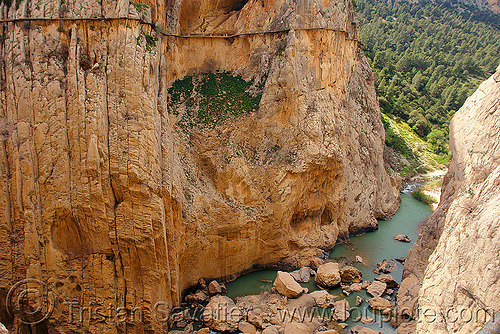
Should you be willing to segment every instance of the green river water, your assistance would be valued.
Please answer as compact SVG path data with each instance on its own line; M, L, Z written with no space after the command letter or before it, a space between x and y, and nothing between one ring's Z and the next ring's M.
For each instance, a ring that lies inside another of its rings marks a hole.
M405 257L412 244L395 241L393 237L397 234L407 234L414 242L417 237L417 228L419 223L431 214L431 208L415 199L409 194L402 194L400 209L390 221L380 221L378 230L361 236L353 237L348 243L337 245L331 253L329 258L346 258L352 261L356 255L362 256L364 262L353 265L363 273L363 279L371 281L378 275L373 273L376 263L386 259L393 259L397 257ZM271 289L272 284L262 281L273 281L276 277L276 271L270 270L263 270L250 273L241 277L234 281L227 284L228 296L234 299L240 296L255 294ZM347 299L354 308L356 296L362 296L365 300L372 298L364 290L352 293L349 297L344 296L340 288L329 290L330 293L341 297L336 300ZM353 319L359 315L370 316L375 319L381 319L380 315L373 314L365 302L357 311L353 312L351 317L346 323L351 324L356 324ZM386 333L396 333L396 329L392 328L390 324L378 321L368 325L362 325ZM402 277L403 265L398 262L396 270L390 274L400 283ZM300 285L307 288L311 291L318 290L313 279L308 283Z

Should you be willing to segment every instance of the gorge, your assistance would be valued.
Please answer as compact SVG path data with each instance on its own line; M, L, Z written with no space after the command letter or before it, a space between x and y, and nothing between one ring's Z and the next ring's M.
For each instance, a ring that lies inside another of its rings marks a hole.
M121 323L117 325L91 319L82 323L73 323L63 302L72 301L83 307L113 305L131 309L139 307L152 308L160 301L170 308L180 303L182 291L197 283L199 278L231 277L259 265L301 266L340 238L377 227L377 218L387 218L396 211L399 201L398 180L387 175L383 162L384 133L369 66L361 52L356 17L350 2L325 1L174 1L134 4L127 1L71 1L60 3L27 0L1 3L3 37L1 46L2 68L1 78L2 124L0 207L2 244L0 249L1 295L4 300L15 283L31 278L42 282L58 296L51 318L32 327L23 323L22 315L2 311L2 321L16 332L68 332L145 333L166 329L151 317L138 324ZM201 125L183 132L174 125L180 120L169 111L169 87L180 78L227 71L247 82L264 83L258 111L234 117L212 128Z
M339 262L343 276L341 294L352 287L367 290L382 285L367 265L361 282L352 262L326 258L325 253L351 237L378 229L378 220L389 220L400 206L401 177L385 162L385 133L374 85L375 79L361 46L355 2L331 0L144 0L143 4L122 0L0 0L0 175L0 321L13 333L166 333L170 324L151 312L141 312L141 322L129 318L137 310L154 310L166 315L202 290L209 291L208 281L227 282L256 269L291 270ZM429 308L440 314L458 306L495 314L500 311L499 296L499 147L500 67L456 113L450 128L452 161L443 183L441 204L422 225L406 258L401 287L389 281L391 293L370 294L381 305L396 301L393 315L399 322L398 333L470 333L482 328L487 320L471 322L427 321L419 310ZM256 296L248 296L235 303L241 306L272 298L274 305L315 304L305 291L298 300L273 292ZM282 325L260 322L262 331L313 333L295 322ZM209 303L234 305L216 284ZM209 320L212 330L241 330L237 323L217 324ZM118 315L105 313L108 308L125 312L121 322ZM422 219L429 210L418 206ZM315 322L315 331L328 331ZM341 323L346 314L336 314Z

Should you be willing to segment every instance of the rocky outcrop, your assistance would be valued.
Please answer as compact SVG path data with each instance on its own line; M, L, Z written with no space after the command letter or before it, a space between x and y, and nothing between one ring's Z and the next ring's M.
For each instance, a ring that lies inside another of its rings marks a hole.
M0 6L2 25L0 57L0 171L0 239L0 293L3 298L14 284L26 278L37 279L60 300L48 320L35 326L67 332L159 332L167 325L152 314L158 304L165 310L180 303L183 290L196 284L199 278L230 277L254 267L280 262L292 266L310 265L304 254L316 254L319 248L333 248L338 238L377 227L376 219L390 216L398 205L398 185L385 173L383 157L384 135L370 68L360 49L357 20L350 1L208 1L186 0L130 2L126 1L3 1ZM260 98L257 110L225 120L214 127L180 128L178 115L169 112L172 95L168 91L178 79L224 72L252 84L248 94ZM68 300L81 309L101 305L144 311L143 321L69 321ZM23 331L22 313L0 318L15 331Z
M404 279L397 296L399 309L402 318L411 319L419 317L416 329L418 333L471 333L482 327L486 321L500 310L500 305L497 297L500 291L499 243L497 234L500 227L500 193L498 189L500 177L500 66L494 75L480 86L453 118L450 128L450 148L454 155L443 184L443 193L439 207L423 225L418 239L409 253L405 263ZM425 318L425 309L429 315L436 314L436 319ZM415 324L406 324L402 327L411 331Z

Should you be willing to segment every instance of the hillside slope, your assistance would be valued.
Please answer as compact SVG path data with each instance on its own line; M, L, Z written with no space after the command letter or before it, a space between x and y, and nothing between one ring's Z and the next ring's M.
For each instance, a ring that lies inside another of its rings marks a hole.
M454 114L477 88L479 84L493 74L500 61L500 15L451 1L395 1L361 0L357 2L362 20L361 37L364 49L377 77L376 87L383 113L406 123L425 141L429 143L434 153L440 156L438 160L449 163L448 130L450 121Z

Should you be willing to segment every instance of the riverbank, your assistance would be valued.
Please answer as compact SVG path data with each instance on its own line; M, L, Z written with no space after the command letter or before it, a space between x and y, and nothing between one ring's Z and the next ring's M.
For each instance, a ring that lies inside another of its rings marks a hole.
M408 184L403 191L403 193L412 193L415 198L431 206L433 212L437 208L440 202L443 179L447 171L443 169L439 169L422 175L418 175L408 180Z
M271 329L279 331L290 332L290 326L285 328L286 323L278 318L284 314L280 311L301 307L325 318L321 321L307 324L306 328L293 328L298 333L308 333L314 326L314 331L325 330L334 330L338 333L345 333L359 325L383 333L396 333L397 330L390 325L391 315L383 315L377 305L367 303L374 298L372 285L381 286L378 275L373 271L383 263L390 263L388 273L394 281L390 287L386 286L381 292L377 292L386 302L394 304L397 288L402 279L403 264L394 260L402 261L413 244L395 240L394 235L405 234L412 241L418 237L417 229L420 222L431 214L431 208L417 200L407 193L403 193L401 199L401 208L390 221L379 221L379 227L376 231L353 237L347 242L336 246L330 254L328 259L323 259L321 263L310 263L315 273L323 263L338 263L340 268L355 268L350 270L361 273L360 283L343 282L332 287L317 286L314 275L308 280L300 283L300 289L306 289L299 299L285 298L277 292L273 284L276 280L278 271L274 270L255 271L242 276L226 285L227 291L225 303L234 303L234 307L264 308L269 311L266 318L257 321L247 314L231 325L234 331L238 331L257 333L268 333ZM324 298L331 298L332 305L321 308L312 296L322 293ZM346 305L349 307L349 316L339 317L335 310ZM273 313L269 308L273 305L280 305L284 308ZM213 320L203 322L214 327L217 321ZM192 295L203 295L201 290ZM206 292L207 302L211 292ZM294 323L302 324L295 318ZM239 328L242 321L244 330ZM379 302L386 303L379 299L375 299Z

